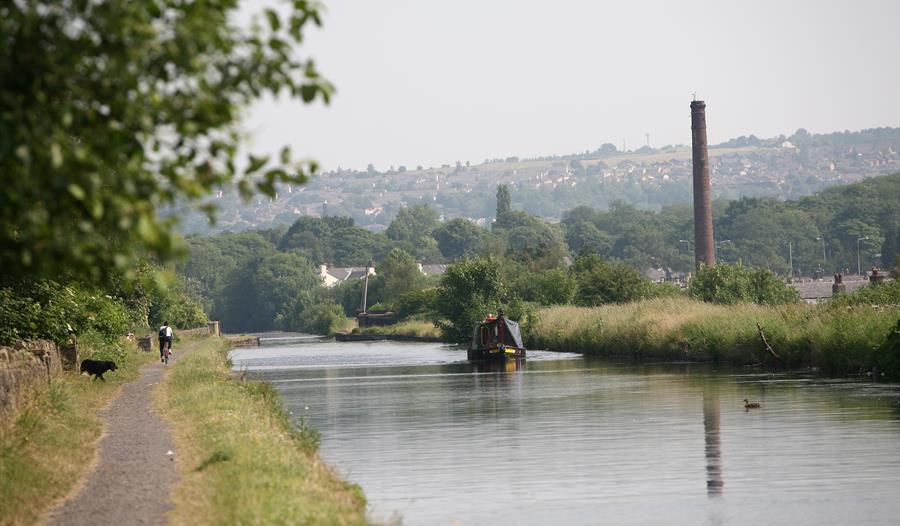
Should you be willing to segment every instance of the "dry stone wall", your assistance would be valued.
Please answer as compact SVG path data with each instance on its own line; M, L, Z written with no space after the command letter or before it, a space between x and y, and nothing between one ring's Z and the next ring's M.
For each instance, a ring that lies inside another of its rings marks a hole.
M62 371L63 365L60 352L54 343L46 340L36 340L25 342L18 342L12 346L0 346L0 423L10 422L16 418L28 401L48 386L51 378ZM77 364L77 357L69 358Z

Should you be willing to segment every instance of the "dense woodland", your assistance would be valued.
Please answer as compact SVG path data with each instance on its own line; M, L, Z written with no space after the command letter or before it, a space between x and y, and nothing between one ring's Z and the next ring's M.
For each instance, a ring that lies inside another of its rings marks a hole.
M499 282L503 287L481 299L503 303L525 315L528 305L580 304L591 305L679 293L677 287L652 285L641 273L650 268L666 268L686 272L693 270L692 244L684 242L693 238L692 212L689 206L666 207L657 213L618 203L609 212L580 207L567 211L560 223L550 224L522 210L513 210L510 189L502 184L495 194L496 220L489 231L461 218L441 223L438 213L426 206L404 208L383 234L358 227L350 217L301 217L290 228L189 237L189 256L178 267L189 289L197 291L205 310L231 331L280 329L328 332L342 315L353 315L360 305L362 281L355 280L329 290L319 286L317 265L363 266L374 259L378 275L370 281L369 307L394 309L404 315L435 319L438 323L450 313L435 307L435 298L447 289L454 268L469 277L456 277L473 289L490 290ZM869 268L879 252L883 261L895 261L900 233L900 173L825 191L793 202L754 197L714 204L719 261L744 269L760 268L786 278L790 270L789 253L793 256L794 273L808 276L819 266L827 274L856 268L857 240L862 268ZM420 273L415 263L456 262L462 260L477 267L454 265L443 279L426 277ZM496 280L482 279L494 272Z

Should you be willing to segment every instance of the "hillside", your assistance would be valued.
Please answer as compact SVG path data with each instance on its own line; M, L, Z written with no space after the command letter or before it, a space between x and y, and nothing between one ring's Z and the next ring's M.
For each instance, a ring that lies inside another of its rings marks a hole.
M235 193L221 192L212 200L219 206L218 222L211 227L200 213L182 213L182 230L186 233L209 233L266 228L294 223L298 216L344 215L353 217L357 224L374 231L384 230L401 207L427 203L446 219L463 217L485 226L494 216L494 194L497 184L508 184L513 191L513 206L547 219L561 218L563 211L582 205L604 210L618 200L646 210L657 210L666 205L691 203L691 147L680 145L621 152L609 143L592 152L533 159L489 159L480 164L463 162L431 168L397 166L382 172L371 166L367 171L337 170L320 174L301 187L285 186L274 201L259 197L252 203L243 204ZM848 184L900 170L900 128L882 128L852 132L812 135L801 129L794 134L762 140L753 136L733 139L710 149L711 173L714 198L729 200L744 197L774 197L793 200L831 186Z

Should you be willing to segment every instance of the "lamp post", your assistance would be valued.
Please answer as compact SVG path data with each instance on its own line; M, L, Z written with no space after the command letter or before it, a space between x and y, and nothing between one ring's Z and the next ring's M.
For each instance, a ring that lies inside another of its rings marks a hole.
M864 236L857 239L857 255L858 271L858 275L861 275L860 254L860 241L863 240L868 240L869 238L868 236Z
M825 269L826 263L826 262L825 241L823 237L816 237L815 239L822 242L823 256L823 270Z
M718 261L718 256L717 251L720 246L724 246L725 243L731 243L731 239L725 239L727 240L716 241L714 244L715 256Z
M793 241L789 240L789 254L790 276L790 281L793 282L793 270L792 249L792 242Z
M693 253L691 250L691 241L683 239L681 239L680 238L679 243L683 243L687 244L688 250L692 255L694 258Z

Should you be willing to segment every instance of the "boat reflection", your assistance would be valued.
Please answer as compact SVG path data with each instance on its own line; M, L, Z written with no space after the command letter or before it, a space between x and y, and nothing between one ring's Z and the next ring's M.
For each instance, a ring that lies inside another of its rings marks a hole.
M473 362L471 364L473 372L482 373L513 373L525 370L526 359L505 359L507 360L497 361Z

